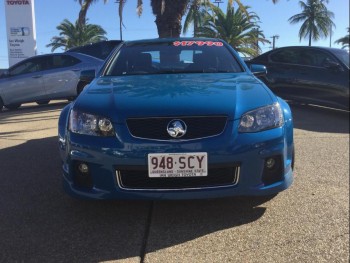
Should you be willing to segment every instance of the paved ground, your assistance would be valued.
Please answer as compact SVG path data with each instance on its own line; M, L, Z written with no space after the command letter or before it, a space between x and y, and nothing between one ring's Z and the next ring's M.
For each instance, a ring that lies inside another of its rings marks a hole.
M259 198L236 198L190 201L116 201L100 202L75 200L64 194L61 187L60 168L57 146L57 118L65 103L59 102L44 106L27 105L16 111L5 111L0 114L0 262L189 262L349 262L349 114L307 106L294 106L296 155L295 182L291 188L270 200Z

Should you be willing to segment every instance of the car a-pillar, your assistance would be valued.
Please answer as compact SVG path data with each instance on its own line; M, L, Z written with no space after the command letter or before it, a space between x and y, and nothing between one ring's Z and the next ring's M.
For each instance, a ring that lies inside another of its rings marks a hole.
M88 83L81 81L80 81L77 86L77 96L82 92L85 87L86 85L87 87Z

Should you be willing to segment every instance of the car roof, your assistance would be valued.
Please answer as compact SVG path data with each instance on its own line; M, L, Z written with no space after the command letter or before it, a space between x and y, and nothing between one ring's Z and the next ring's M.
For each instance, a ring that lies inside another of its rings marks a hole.
M327 47L317 46L284 46L286 47L282 47L276 48L272 50L266 52L260 55L270 54L270 53L285 49L308 49L310 50L315 49L322 50L330 52L338 51L343 49Z
M50 57L61 55L69 56L70 55L80 59L92 60L97 61L104 61L100 59L95 57L80 53L72 52L71 52L68 54L64 52L58 52L56 53L52 53L36 55L31 57L26 58L9 67L9 69L13 68L14 67L20 63L25 62L25 61L37 58Z
M318 46L287 46L283 47L277 48L273 50L270 51L275 51L279 49L285 49L294 48L311 49L318 49L331 51L334 50L339 50L339 48L326 47Z
M267 51L268 52L263 53L248 61L251 61L258 60L266 57L273 53L281 50L290 49L301 49L308 50L306 49L313 50L322 50L328 52L333 53L340 50L345 50L343 49L336 48L317 46L286 46L282 47L276 48L275 49Z

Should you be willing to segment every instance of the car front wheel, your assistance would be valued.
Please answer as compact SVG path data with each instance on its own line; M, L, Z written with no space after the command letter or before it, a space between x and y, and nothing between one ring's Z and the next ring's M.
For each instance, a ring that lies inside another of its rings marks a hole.
M4 105L2 100L0 96L0 113L2 110Z
M18 109L21 105L22 104L9 104L4 106L6 107L6 108L10 110L14 110Z

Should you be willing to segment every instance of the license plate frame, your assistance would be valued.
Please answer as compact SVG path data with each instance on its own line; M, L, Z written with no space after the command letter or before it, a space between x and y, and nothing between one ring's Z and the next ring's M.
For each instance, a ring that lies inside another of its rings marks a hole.
M178 177L182 178L187 177L200 177L208 175L208 154L205 152L196 152L194 153L152 153L148 154L148 176L151 178L174 178Z

